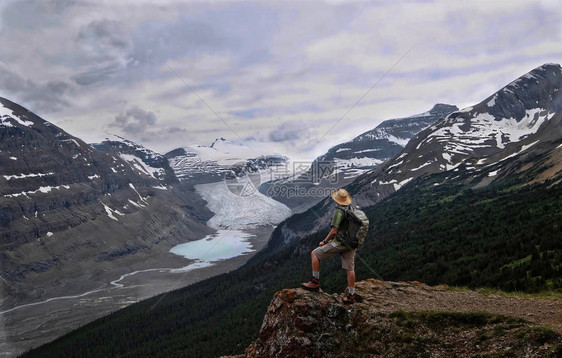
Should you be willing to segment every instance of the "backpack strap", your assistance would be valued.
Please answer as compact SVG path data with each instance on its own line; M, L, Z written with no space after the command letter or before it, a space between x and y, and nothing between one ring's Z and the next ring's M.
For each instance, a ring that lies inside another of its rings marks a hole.
M338 205L338 209L340 209L342 210L344 215L343 218L342 223L343 221L344 220L349 220L350 214L350 210L352 210L350 206L346 206Z
M349 205L347 206L338 205L338 208L342 210L346 216L350 213L348 212L354 209Z
M344 217L346 217L348 213L347 214L348 207L346 206L338 205L337 209L341 209L343 211L344 215Z

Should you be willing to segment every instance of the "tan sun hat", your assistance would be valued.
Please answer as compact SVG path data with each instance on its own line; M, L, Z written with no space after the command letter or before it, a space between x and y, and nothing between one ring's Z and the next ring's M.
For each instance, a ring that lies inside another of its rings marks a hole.
M331 195L332 199L337 203L341 205L349 205L352 201L352 199L348 192L344 189L338 189L340 190L334 191Z

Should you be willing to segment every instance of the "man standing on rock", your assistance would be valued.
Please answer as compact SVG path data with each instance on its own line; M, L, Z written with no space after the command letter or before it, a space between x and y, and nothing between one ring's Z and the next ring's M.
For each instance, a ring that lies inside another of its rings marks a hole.
M325 260L334 255L340 254L342 261L342 268L346 270L348 285L348 293L342 302L351 304L355 302L355 275L354 268L355 250L349 246L344 244L344 238L347 233L348 225L344 209L351 204L352 199L348 192L344 188L333 192L331 197L338 205L333 215L331 223L331 229L325 240L321 241L318 247L311 252L312 268L313 277L309 283L301 283L303 287L309 290L318 290L320 286L319 276L320 272L320 262Z

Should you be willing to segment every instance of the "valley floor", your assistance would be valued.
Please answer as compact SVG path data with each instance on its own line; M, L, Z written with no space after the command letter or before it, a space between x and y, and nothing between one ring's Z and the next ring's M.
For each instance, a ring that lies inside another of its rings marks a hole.
M0 357L4 358L17 356L27 350L48 342L93 320L148 297L183 287L220 274L234 270L242 265L265 246L273 229L271 226L243 230L254 235L250 240L253 252L222 261L218 264L185 272L172 272L168 270L184 267L191 262L183 258L170 253L168 257L154 258L143 267L132 272L147 270L123 278L110 276L100 277L99 281L108 281L101 288L75 295L54 297L45 300L0 311ZM164 268L159 270L154 268Z

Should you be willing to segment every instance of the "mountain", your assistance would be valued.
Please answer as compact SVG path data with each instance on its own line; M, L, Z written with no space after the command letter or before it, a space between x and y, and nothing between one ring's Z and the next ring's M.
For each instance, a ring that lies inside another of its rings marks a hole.
M486 186L502 178L509 177L526 170L530 178L529 182L549 180L562 177L561 149L562 137L562 70L559 64L545 64L525 74L474 106L450 113L438 122L414 136L400 153L373 170L358 177L346 187L354 199L354 204L364 207L369 207L391 195L409 183L432 174L447 173L446 178L451 179L467 174L465 179L474 188ZM296 216L278 226L271 244L282 245L317 230L328 222L333 203L328 196L300 217Z
M548 326L538 328L526 327L518 333L514 344L537 348L531 341L553 344L551 329L560 333L561 309L558 304L562 281L561 203L562 136L560 132L559 85L557 81L560 65L544 65L532 71L534 80L514 90L513 104L504 103L505 108L515 108L518 100L529 97L528 106L537 105L543 97L550 114L537 131L529 129L530 136L486 153L486 164L477 171L469 164L484 159L467 157L462 164L452 168L437 166L434 173L425 172L397 189L400 160L430 155L421 151L430 149L433 141L415 148L439 128L453 127L448 117L422 132L388 165L384 164L359 177L347 188L362 205L371 222L371 228L357 258L356 273L358 279L375 278L397 281L420 281L432 285L444 284L477 288L498 288L508 291L541 292L549 298L545 306L534 300L528 300L530 307L524 311L527 320ZM492 301L474 300L475 294L455 296L456 288L441 294L429 289L402 286L381 290L383 303L380 315L366 311L374 324L393 324L389 329L373 329L361 336L356 332L361 320L346 324L347 312L332 318L331 314L339 312L338 297L321 296L317 312L306 315L299 299L293 307L297 316L278 316L278 326L272 327L264 318L275 292L298 285L310 277L310 252L326 235L333 203L322 202L305 213L294 215L278 226L267 246L238 270L130 306L84 327L29 353L24 357L59 356L98 356L119 355L164 357L175 356L214 356L241 354L261 337L260 327L265 327L263 333L272 333L271 329L289 330L309 326L312 330L344 322L343 330L326 332L336 338L358 337L381 348L391 340L400 339L401 348L417 341L413 348L425 349L436 342L422 334L435 331L425 325L428 318L444 328L439 334L452 333L451 337L437 336L453 344L469 336L453 334L465 323L481 323L487 317L458 314L417 315L410 306L442 296L458 297L459 311L474 310L485 311L494 309ZM321 274L322 288L327 294L341 293L346 283L338 259L323 262ZM513 327L499 324L495 330L492 326L476 326L480 347L496 340L497 336L513 339ZM394 168L397 182L385 185L386 192L381 192L382 184L370 183ZM562 346L557 339L547 354L554 357L562 353ZM498 346L497 356L518 354ZM551 318L545 323L533 321L538 313ZM540 141L522 151L526 140ZM300 347L313 345L301 337ZM439 345L433 353L437 354L448 347ZM527 92L534 94L538 100L534 105ZM391 315L385 309L405 310ZM446 305L426 308L444 310ZM542 132L547 125L553 133ZM351 317L362 318L360 311ZM444 159L437 151L433 157ZM516 117L506 112L507 119ZM326 313L327 306L335 309ZM516 319L505 324L521 322Z
M308 292L303 289L285 289L276 293L267 309L258 337L238 358L247 357L394 357L421 356L446 357L493 356L499 352L512 356L554 357L555 347L562 337L555 331L540 325L555 322L549 313L541 314L538 308L550 310L551 302L544 300L500 297L490 297L468 290L455 292L414 282L386 282L370 279L357 283L357 293L360 301L351 306L342 303L340 295Z
M211 214L204 206L204 202L193 192L170 184L177 182L171 170L161 157L147 151L131 142L105 142L101 145L106 151L98 150L9 100L0 97L0 164L2 171L0 178L0 286L3 291L0 307L5 308L57 295L79 293L95 288L132 268L158 264L159 260L170 255L168 250L176 244L202 237L212 231L204 224ZM150 166L156 168L155 172L146 169ZM196 211L192 208L201 205Z
M224 138L217 138L210 146L196 145L175 149L165 154L177 178L182 181L189 181L195 183L202 183L223 180L225 175L229 175L234 171L237 175L241 172L250 173L255 173L273 167L283 165L288 159L280 154L264 154L255 150L250 146L243 142L230 141Z
M560 154L558 150L562 135L561 123L562 115L562 70L560 64L545 64L520 77L478 104L450 114L441 121L419 134L409 143L401 154L375 171L364 176L355 184L358 204L363 205L371 205L416 178L427 174L450 171L456 172L463 171L470 173L470 180L476 180L474 186L485 186L498 179L511 174L521 168L526 159L539 156L547 156L546 162L557 162ZM548 173L539 178L543 180L548 179ZM549 170L554 177L560 172Z
M333 172L338 175L343 176L343 180L351 179L372 169L399 153L415 135L452 112L458 110L456 106L444 104L437 104L431 109L423 113L403 118L387 120L383 122L375 128L356 137L352 140L333 147L325 154L315 159L311 169L318 175L312 175L317 181L322 178L322 171L317 168L320 164L333 164Z
M412 137L452 112L458 110L456 106L445 104L437 104L431 109L423 113L403 118L387 120L371 130L361 134L350 141L339 144L331 148L324 154L315 159L307 170L287 179L282 179L262 184L260 191L289 206L296 212L304 211L325 197L324 193L344 186L352 182L356 177L369 171L393 157L401 151ZM297 193L310 191L318 192L323 195L299 195L290 196L285 194L293 192Z
M163 156L138 144L119 136L114 135L100 143L92 144L93 147L99 150L111 153L115 156L119 157L129 163L129 165L141 175L147 175L152 177L164 184L170 184L178 182L173 170L170 166L167 159Z

